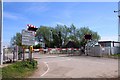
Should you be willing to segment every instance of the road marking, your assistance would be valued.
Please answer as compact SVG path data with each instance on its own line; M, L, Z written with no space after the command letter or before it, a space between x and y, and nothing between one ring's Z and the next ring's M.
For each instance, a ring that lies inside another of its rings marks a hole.
M48 72L50 69L48 65L48 62L54 62L63 61L72 60L70 59L66 59L68 60L64 60L52 61L43 62L45 63L47 67L47 71L42 74L41 77L48 73Z
M67 60L63 60L51 61L46 61L49 62L59 62L71 60L72 59L65 59Z
M49 69L49 67L47 63L48 62L43 62L45 63L47 67L47 71L41 75L41 77L48 73Z

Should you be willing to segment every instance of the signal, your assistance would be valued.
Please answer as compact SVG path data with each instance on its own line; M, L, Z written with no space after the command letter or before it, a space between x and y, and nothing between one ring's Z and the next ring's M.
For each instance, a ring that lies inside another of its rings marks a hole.
M29 24L27 24L27 30L37 32L35 31L39 28L36 28L36 26Z
M84 39L88 40L92 39L92 35L90 34L85 34L84 37Z

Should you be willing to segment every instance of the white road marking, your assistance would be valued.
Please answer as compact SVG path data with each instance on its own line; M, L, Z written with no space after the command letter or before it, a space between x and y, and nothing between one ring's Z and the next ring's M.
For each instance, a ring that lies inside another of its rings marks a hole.
M47 71L41 75L41 77L48 73L49 69L49 67L47 63L48 62L43 62L45 63L47 67Z
M46 61L49 62L59 62L71 60L72 59L65 59L67 60L63 60L51 61Z
M70 59L66 59L68 60L64 60L52 61L43 62L45 63L47 67L47 71L42 74L41 77L48 73L48 72L50 69L48 65L48 62L56 62L63 61L72 60Z

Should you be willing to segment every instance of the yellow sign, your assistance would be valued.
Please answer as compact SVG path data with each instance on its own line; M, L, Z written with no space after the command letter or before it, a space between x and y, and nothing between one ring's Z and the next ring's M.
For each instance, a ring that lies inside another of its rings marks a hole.
M30 50L32 53L33 49L33 46L30 46Z

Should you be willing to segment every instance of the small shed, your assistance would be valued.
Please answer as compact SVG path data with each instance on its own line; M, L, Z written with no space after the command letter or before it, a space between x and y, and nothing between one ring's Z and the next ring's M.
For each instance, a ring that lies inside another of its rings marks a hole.
M66 45L67 48L76 48L77 45L76 44L74 41L69 41Z

